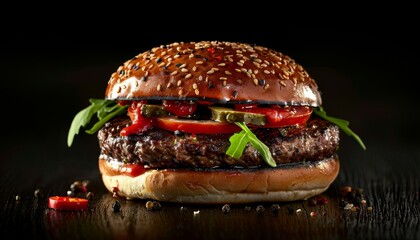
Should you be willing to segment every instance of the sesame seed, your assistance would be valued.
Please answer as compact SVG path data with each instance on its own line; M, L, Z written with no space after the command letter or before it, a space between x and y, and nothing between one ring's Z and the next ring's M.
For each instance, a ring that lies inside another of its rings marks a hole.
M233 59L229 56L227 56L227 58L229 62L233 62Z
M199 95L199 90L198 89L194 89L196 90L194 91L196 95Z
M250 73L248 72L246 72L247 77L250 78L252 77Z
M192 70L195 71L197 70L197 67L195 66L193 66Z
M242 66L243 66L243 63L241 62L237 62L237 65Z
M236 68L235 71L237 72L241 72L241 70Z
M266 74L270 74L270 71L268 70L264 70L265 75Z
M269 88L269 84L265 84L263 88L265 90L267 90Z
M144 76L146 77L150 74L148 73L150 72L146 71Z
M198 86L195 82L193 85L193 89L197 89L198 87Z
M159 67L163 67L165 64L165 62L161 62L158 66Z
M180 89L178 93L180 95L184 94L183 93L183 89Z
M190 73L186 75L185 78L186 79L187 79L191 78L192 74L191 75Z
M198 78L199 81L202 81L203 78L201 74Z
M164 51L161 53L161 56L167 55L165 54L168 52Z
M188 72L188 69L184 68L183 68L182 67L181 72L185 72L183 73Z
M178 80L178 82L176 82L176 84L178 87L181 86L182 82L181 80Z
M173 83L169 82L166 87L169 88L173 85L171 84Z
M243 84L243 81L240 79L235 80L238 82L236 83Z
M227 80L227 77L220 77L219 80L223 80L223 81Z
M255 61L253 62L261 63L262 61L263 60L257 58L253 60Z
M227 81L223 81L223 86L226 86L227 85Z
M214 67L210 70L219 71L219 69Z
M196 64L199 65L203 64L203 61L197 61Z
M210 70L206 72L208 73L206 74L210 74L209 75L214 73L214 70Z
M216 66L225 66L227 64L223 63L220 63Z
M171 75L176 75L178 72L176 70L172 72Z
M157 91L161 91L162 87L161 83L160 85L159 83L157 86Z
M189 58L193 58L194 56L195 55L191 53L189 56Z
M261 67L267 67L267 64L263 63L262 62Z
M184 64L182 64L178 67L181 68L185 68L186 66L185 62Z
M148 69L150 69L155 65L152 64L150 65L149 65Z
M253 80L254 85L257 86L258 85L258 81L255 77Z
M232 73L231 72L226 70L225 73L227 75L232 75Z
M258 74L259 71L256 69L252 72L255 74Z
M286 87L286 83L284 81L280 80L279 82L281 86L282 85L284 87Z

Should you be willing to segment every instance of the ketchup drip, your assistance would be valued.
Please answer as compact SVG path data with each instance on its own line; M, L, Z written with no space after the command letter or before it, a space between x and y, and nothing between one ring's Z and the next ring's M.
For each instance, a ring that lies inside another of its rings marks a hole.
M141 106L147 102L144 101L133 101L131 105L128 109L128 114L132 120L132 124L122 129L120 133L121 136L127 136L139 133L142 133L152 128L153 126L153 118L147 118L142 116L141 113Z

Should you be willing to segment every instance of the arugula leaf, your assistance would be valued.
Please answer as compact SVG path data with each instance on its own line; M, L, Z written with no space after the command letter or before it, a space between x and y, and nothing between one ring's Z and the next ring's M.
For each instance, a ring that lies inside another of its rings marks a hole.
M80 127L86 127L90 122L92 118L96 113L99 120L92 128L86 131L87 133L92 134L99 130L105 123L114 117L120 115L125 112L126 106L120 106L117 102L112 100L98 99L88 99L91 105L77 113L72 122L68 133L67 142L68 148L72 145L75 135L79 134Z
M226 154L236 159L240 158L248 142L250 142L253 147L262 155L263 159L268 165L272 167L276 167L276 163L272 157L271 153L268 147L256 137L256 135L247 127L245 123L241 122L235 122L235 124L241 127L242 131L233 135L229 139L231 144L226 152Z
M355 133L348 127L350 122L343 119L342 119L329 116L327 114L322 107L315 107L317 108L313 108L313 112L320 117L336 125L344 132L348 135L354 138L361 146L364 150L366 150L366 146L365 145L359 136Z

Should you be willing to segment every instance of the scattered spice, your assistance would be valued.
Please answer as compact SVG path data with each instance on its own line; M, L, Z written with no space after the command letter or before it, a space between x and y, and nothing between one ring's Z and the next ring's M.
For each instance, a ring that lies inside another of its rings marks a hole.
M272 204L270 208L270 209L272 213L272 214L277 215L279 213L280 209L280 205L278 204Z
M226 204L222 206L222 212L225 213L225 214L230 212L230 205L228 204Z
M34 196L35 198L39 198L44 197L44 194L42 190L40 189L36 189L34 192Z
M200 212L198 209L197 211L195 211L193 212L194 216L198 215Z
M160 210L161 208L161 204L157 201L147 201L145 205L147 210L151 211L154 210Z
M245 206L244 209L244 211L249 212L251 209L251 207L249 206Z
M287 212L290 214L293 214L295 211L293 207L289 206L285 207L287 208Z
M20 195L16 195L15 198L16 201L20 201L21 199Z
M310 215L312 217L316 217L317 216L317 212L311 212Z
M86 199L91 200L94 198L94 194L91 192L87 192L86 195Z
M302 212L302 208L301 210L300 208L296 210L296 213L301 213Z
M354 212L363 209L367 208L370 212L373 209L370 202L366 199L366 197L362 188L354 188L350 186L345 186L340 189L340 190L342 198L341 198L339 203L339 207L345 210L350 210Z
M121 205L119 201L114 201L112 205L113 211L115 212L119 212L121 208Z
M260 205L259 204L256 208L257 215L258 214L263 214L265 210L264 206Z

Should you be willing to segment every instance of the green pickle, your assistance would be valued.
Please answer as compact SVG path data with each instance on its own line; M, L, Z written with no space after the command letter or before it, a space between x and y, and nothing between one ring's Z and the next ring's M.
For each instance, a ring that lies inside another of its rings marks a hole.
M145 116L146 117L161 117L168 116L169 114L169 112L165 110L163 106L160 105L144 104L141 107L141 115Z
M221 107L217 107L213 106L208 108L212 109L211 110L212 114L212 120L222 122L227 122L231 123L238 122L243 122L247 124L260 125L265 125L266 123L266 116L263 114L244 112L240 111L236 111L232 109Z

